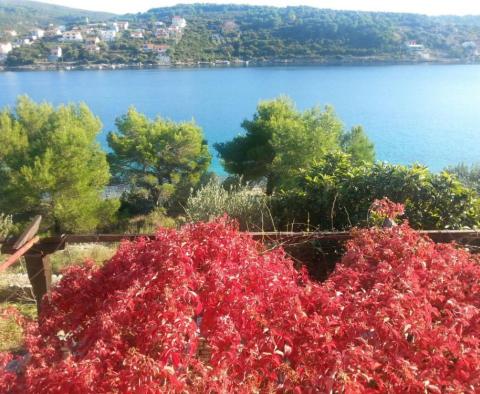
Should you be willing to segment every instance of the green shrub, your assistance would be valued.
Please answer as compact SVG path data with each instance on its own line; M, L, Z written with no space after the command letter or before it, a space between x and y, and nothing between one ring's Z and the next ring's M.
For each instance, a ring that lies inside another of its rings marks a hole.
M159 227L173 228L176 227L176 222L174 218L167 216L165 208L157 208L147 214L136 216L130 219L129 219L124 232L132 234L154 234Z
M52 268L52 272L55 274L61 274L63 270L73 265L81 265L87 260L91 261L100 266L107 260L111 258L119 245L112 244L86 243L84 244L67 244L64 250L57 251L49 256L50 261Z
M6 238L13 229L13 225L12 218L11 216L0 213L0 240Z
M478 193L480 193L480 164L474 164L470 166L463 163L457 165L448 167L444 170L447 172L454 175L459 179L461 183L470 188L474 189Z
M185 209L187 219L191 221L209 221L225 214L238 221L241 229L253 231L267 230L272 228L272 221L269 208L269 199L262 190L249 187L240 183L224 187L217 180L213 179L208 183L188 198Z
M310 169L303 171L297 182L296 189L282 191L275 197L274 213L281 225L294 222L307 222L322 229L343 229L367 224L370 205L376 199L387 197L393 201L405 204L405 216L413 227L428 229L454 229L479 227L480 221L480 201L476 192L460 183L455 177L445 172L434 174L425 167L418 165L409 166L395 165L378 162L373 164L364 163L355 167L349 154L335 153L326 156L324 160L312 165Z

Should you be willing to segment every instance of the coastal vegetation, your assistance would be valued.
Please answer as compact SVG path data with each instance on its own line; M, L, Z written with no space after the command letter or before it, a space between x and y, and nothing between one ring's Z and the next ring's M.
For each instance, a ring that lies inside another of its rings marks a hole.
M410 58L405 42L414 40L430 50L433 57L456 58L464 56L465 52L462 43L479 38L480 29L480 19L455 17L447 18L410 14L383 13L329 10L309 7L287 7L283 8L239 5L195 4L153 9L143 14L132 15L132 21L143 21L151 19L160 19L173 15L181 15L190 22L185 31L184 37L175 48L174 57L179 60L212 60L220 58L228 59L289 60L297 62L327 59L331 61L348 61L356 58L398 61Z
M13 227L13 223L12 218L11 216L0 213L0 240L4 239L8 236L11 231Z
M3 0L0 4L0 42L12 41L13 45L6 60L7 67L54 65L58 67L101 64L144 65L251 64L289 63L304 64L373 63L436 62L474 62L478 60L477 44L480 39L480 18L471 16L461 17L438 17L412 14L344 11L306 7L275 7L223 4L182 4L170 7L155 8L143 13L120 15L83 12L35 2ZM10 38L7 29L16 29L21 33L26 33L27 42ZM32 38L28 32L35 28L49 29L49 36ZM129 26L110 35L113 23L128 22ZM80 32L82 37L72 39L63 37L65 31ZM64 53L52 60L50 55L59 45ZM180 25L172 25L172 18L180 16L184 22ZM60 25L63 30L57 34Z
M233 220L237 221L240 229L247 231L253 231L274 230L275 224L270 209L271 197L267 196L260 187L255 188L239 179L234 178L222 184L218 178L212 178L209 182L189 197L186 203L185 210L186 219L191 222L206 221L210 221L216 218L226 215Z
M455 176L465 185L473 189L478 193L480 193L480 164L467 165L463 163L454 166L450 166L445 169L446 172L450 173Z
M457 164L436 173L419 163L404 165L379 161L369 131L358 125L347 128L331 106L298 107L287 95L263 101L236 126L242 131L233 138L210 146L199 123L147 116L133 107L120 114L107 134L95 112L82 103L55 105L19 96L16 105L0 110L0 253L17 251L10 260L0 254L0 394L160 393L420 393L480 393L480 263L478 230L480 226L480 165ZM229 5L182 5L119 17L104 15L94 24L76 11L19 0L0 0L0 30L10 12L18 32L29 31L29 24L46 17L67 25L66 40L36 31L15 48L0 41L0 58L9 67L73 64L202 64L372 61L476 60L480 21L475 17L429 17L401 14L341 12L303 7L276 8ZM184 85L164 80L161 88L132 83L120 92L127 101L135 89L150 95L148 102L164 104ZM229 94L237 90L227 82L228 93L217 94L209 87L206 97L188 88L209 109L216 98L236 109L252 103ZM111 89L92 89L97 101L126 108ZM392 149L399 149L406 135L391 128L384 131ZM351 87L348 78L344 89L329 81L336 91L359 92L367 98L366 82L359 90ZM438 125L429 116L425 131L441 146L451 142L427 131ZM43 217L40 230L31 226L22 238L16 237L37 214ZM58 94L80 95L61 83L51 87ZM217 155L226 173L212 173L212 155ZM108 42L96 37L114 31ZM378 105L362 105L379 115ZM429 89L415 84L414 95ZM225 140L234 130L222 130ZM378 83L378 66L371 73ZM462 151L469 162L473 152ZM50 33L57 34L57 27L49 25ZM74 38L86 33L84 42ZM419 104L414 112L426 110ZM385 98L391 96L388 83Z
M356 127L349 132L345 132L343 125L334 112L333 107L327 107L323 110L317 107L301 112L296 109L293 101L286 97L281 97L275 100L260 102L252 120L246 120L242 123L242 127L246 132L229 142L216 144L216 148L227 172L240 176L247 181L258 181L266 178L266 192L270 196L276 188L288 186L298 173L300 169L307 167L312 163L321 159L329 152L343 149L351 153L354 161L359 162L364 160L373 161L375 156L373 144L368 140L361 127Z
M116 129L108 134L109 153L102 150L96 139L102 127L98 118L83 104L54 107L47 103L37 104L25 97L20 97L14 109L4 109L0 114L0 134L4 143L0 148L0 211L14 222L13 231L40 213L44 216L43 231L52 234L104 231L119 232L153 232L158 225L174 227L186 221L209 220L227 214L238 221L243 229L311 230L316 229L340 230L369 225L368 211L373 200L385 197L404 204L411 226L420 229L459 229L480 227L480 198L478 192L478 170L459 165L436 174L420 164L405 166L375 161L374 145L360 126L346 129L331 107L314 107L300 112L290 98L284 96L259 103L256 112L242 123L244 133L215 147L228 176L223 181L210 172L211 154L201 128L193 122L175 122L160 117L149 119L132 107L116 120Z
M315 228L338 230L347 229L353 226L367 226L369 222L369 213L372 201L385 197L393 201L399 201L405 204L405 214L411 226L418 229L451 229L474 228L480 226L480 198L476 191L464 185L454 176L446 172L433 173L423 166L417 164L409 166L390 164L381 162L356 164L350 155L338 151L327 155L320 161L303 170L297 178L294 186L280 191L275 201L274 214L280 224L297 223L308 223Z
M102 125L85 104L54 106L20 97L15 108L0 111L0 178L0 237L22 227L38 212L47 217L42 234L108 230L157 234L154 238L143 237L121 243L118 249L103 246L70 248L50 256L54 272L63 275L43 302L37 322L34 303L0 303L0 393L23 393L200 392L298 392L315 390L362 393L468 391L478 391L479 320L479 257L452 244L437 244L414 229L478 228L480 221L480 197L474 187L475 169L462 166L435 174L420 165L406 166L377 162L372 142L359 126L346 130L332 108L315 107L301 112L287 96L259 103L256 112L243 123L245 133L217 147L229 176L224 181L209 172L210 154L201 128L193 122L175 122L159 117L150 119L133 108L119 117L108 137L110 152L103 151L95 140ZM245 230L350 230L351 237L323 283L279 248L257 242ZM397 215L405 215L408 221L398 220Z
M124 208L135 214L146 214L158 208L162 208L178 212L179 208L184 204L191 190L197 186L207 172L211 161L211 157L201 128L193 122L184 122L178 123L160 118L152 120L137 112L133 107L126 114L116 120L117 131L108 134L108 143L112 151L108 156L115 182L126 187L123 197Z
M9 214L14 214L15 221L28 221L38 214L43 215L45 228L57 234L78 231L85 232L97 229L113 220L119 205L117 200L104 198L104 191L111 178L106 154L100 147L96 139L101 129L101 123L84 104L76 105L64 105L56 108L46 103L37 104L25 97L20 97L13 111L6 108L0 112L0 132L2 143L0 147L0 211Z

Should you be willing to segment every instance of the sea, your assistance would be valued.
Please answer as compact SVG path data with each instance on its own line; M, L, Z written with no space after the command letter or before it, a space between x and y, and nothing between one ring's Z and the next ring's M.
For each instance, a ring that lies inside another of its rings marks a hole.
M226 141L243 132L241 122L252 117L259 101L287 95L293 99L301 110L316 106L332 105L346 128L361 124L375 145L378 160L401 164L421 163L436 171L461 162L467 164L480 163L480 65L403 65L398 66L310 66L140 69L116 70L0 72L0 107L13 107L19 95L27 95L37 101L45 101L55 104L84 102L103 121L103 130L98 140L107 150L106 135L115 129L115 119L125 113L131 105L152 118L159 116L177 121L193 120L201 126L210 145L213 157L212 170L223 175L221 164L213 147L213 143Z

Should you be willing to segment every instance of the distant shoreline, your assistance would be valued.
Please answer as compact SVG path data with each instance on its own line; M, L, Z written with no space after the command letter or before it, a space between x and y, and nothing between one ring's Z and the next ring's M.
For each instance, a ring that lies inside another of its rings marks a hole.
M119 70L163 69L221 68L273 67L284 66L284 67L297 66L382 66L409 65L478 65L480 62L468 62L458 59L413 60L415 59L403 60L356 59L350 60L329 60L307 61L293 61L289 60L269 61L253 61L237 63L232 62L228 64L212 62L181 62L173 64L164 65L160 64L61 64L47 63L12 67L0 66L0 72L44 71L80 71Z

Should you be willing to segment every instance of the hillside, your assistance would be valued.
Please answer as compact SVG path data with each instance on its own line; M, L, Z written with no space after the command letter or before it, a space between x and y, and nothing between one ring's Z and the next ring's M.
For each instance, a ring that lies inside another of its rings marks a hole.
M7 67L32 67L47 63L51 50L61 42L63 52L59 63L54 62L53 68L68 63L68 67L90 65L152 65L243 64L248 61L252 64L333 64L434 62L439 63L472 63L480 61L480 16L452 16L432 17L416 14L342 11L309 7L275 7L220 4L204 4L182 5L152 9L144 13L117 15L79 10L24 0L0 0L0 36L3 29L12 28L23 34L36 25L66 25L82 33L80 40L65 40L61 37L51 37L22 44L10 51L5 63ZM108 39L108 24L94 25L86 23L86 16L90 21L103 22L118 20L128 21L129 25L117 30ZM88 45L86 38L96 36L99 42L93 46ZM28 35L19 36L29 39Z
M189 22L181 41L176 46L174 56L176 61L199 60L209 60L221 58L230 59L280 60L285 59L305 60L363 58L373 57L394 60L411 57L405 45L407 41L414 40L425 47L426 51L421 55L427 58L462 58L466 54L462 42L480 40L480 17L431 17L413 14L363 12L320 9L309 7L289 7L283 8L259 6L196 4L152 9L147 12L127 16L132 22L145 23L154 20L167 20L174 15L181 15Z
M88 11L44 3L35 1L25 0L0 0L0 30L9 29L14 29L20 32L24 32L30 28L36 26L48 25L49 23L60 24L65 24L74 23L83 20L87 17L91 20L95 21L109 19L115 15L109 13Z

